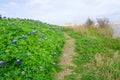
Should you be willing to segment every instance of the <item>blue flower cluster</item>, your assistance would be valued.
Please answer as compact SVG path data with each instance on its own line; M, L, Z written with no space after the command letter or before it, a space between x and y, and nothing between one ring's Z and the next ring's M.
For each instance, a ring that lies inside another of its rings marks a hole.
M58 54L56 52L51 56L57 56Z
M2 15L0 15L0 19L2 19Z
M18 66L20 64L20 60L17 60L16 63Z
M12 44L16 45L18 43L16 42L18 41L14 40L13 39Z
M24 35L23 34L22 39L26 39L26 36Z
M0 61L0 65L1 67L5 66L5 62L4 61ZM16 65L19 65L21 61L19 60L17 60L16 63Z
M2 68L5 64L5 62L4 61L0 61L0 65Z
M44 38L44 33L42 33L41 38Z
M31 33L36 34L37 34L37 30L36 30Z

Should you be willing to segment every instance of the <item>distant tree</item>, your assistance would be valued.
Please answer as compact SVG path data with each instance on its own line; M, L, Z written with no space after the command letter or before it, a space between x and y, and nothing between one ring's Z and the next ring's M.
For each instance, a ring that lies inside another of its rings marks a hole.
M105 18L100 18L98 19L97 20L98 26L101 28L107 27L111 26L109 24L109 19Z
M86 20L85 26L88 27L90 27L94 25L94 21L89 18Z

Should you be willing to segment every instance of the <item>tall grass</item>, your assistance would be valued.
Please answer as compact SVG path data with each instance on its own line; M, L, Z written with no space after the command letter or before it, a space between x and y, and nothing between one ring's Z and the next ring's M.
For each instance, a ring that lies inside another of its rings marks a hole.
M76 27L72 27L66 28L63 30L71 36L71 37L75 38L76 42L76 46L75 50L78 54L74 57L74 61L72 61L76 64L76 68L73 68L73 70L75 74L70 74L72 75L66 76L66 79L69 80L119 80L120 78L120 45L120 39L116 39L112 38L113 32L111 28L105 26L104 28L103 26L98 28L94 27L74 26Z
M105 19L107 18L103 19L97 19L97 27L94 23L94 21L92 21L92 20L88 18L88 19L85 24L77 26L68 26L64 28L68 29L72 29L79 34L85 36L89 36L93 37L97 36L102 37L112 37L113 35L113 31L111 27L110 26L112 25L109 24L109 20Z

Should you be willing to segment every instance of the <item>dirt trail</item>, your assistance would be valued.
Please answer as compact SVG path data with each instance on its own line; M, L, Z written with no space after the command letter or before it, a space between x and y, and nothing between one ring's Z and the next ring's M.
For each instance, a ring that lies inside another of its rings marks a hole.
M66 39L66 41L63 48L63 52L60 58L60 63L59 64L62 68L64 70L56 74L55 79L56 80L65 80L64 77L64 76L68 75L72 73L73 72L69 69L67 68L70 66L76 67L72 62L72 57L76 54L74 50L75 46L75 43L73 42L75 42L73 38L72 39L69 35L68 36L65 32L64 35Z

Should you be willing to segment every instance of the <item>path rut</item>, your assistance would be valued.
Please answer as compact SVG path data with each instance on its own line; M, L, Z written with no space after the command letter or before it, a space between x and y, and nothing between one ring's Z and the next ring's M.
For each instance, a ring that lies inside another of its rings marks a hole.
M75 42L73 38L71 38L68 34L64 33L64 35L66 39L63 49L63 52L60 58L60 63L58 64L62 67L63 71L60 72L55 75L55 80L65 80L64 77L65 76L66 76L72 73L73 72L69 69L67 68L70 66L76 67L72 62L72 57L76 54L75 50L74 52L75 44L74 42Z

